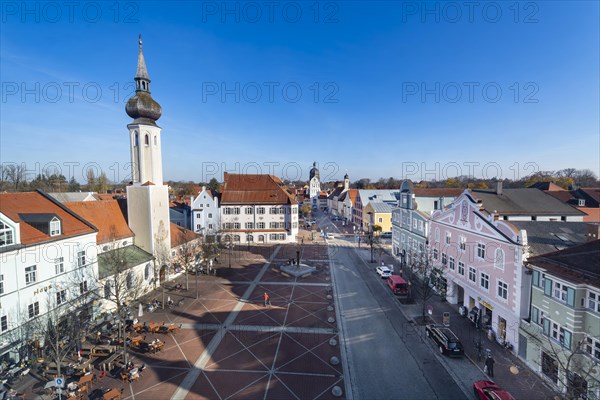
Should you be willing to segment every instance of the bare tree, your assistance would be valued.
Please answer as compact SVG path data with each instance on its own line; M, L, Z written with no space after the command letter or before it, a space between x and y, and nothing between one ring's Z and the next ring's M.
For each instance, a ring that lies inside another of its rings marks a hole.
M165 285L169 277L172 259L170 244L165 243L168 236L167 229L161 221L154 238L155 276L154 285L156 289L157 281L162 287L162 304L163 310L165 305ZM155 280L157 276L159 280Z
M89 191L93 191L96 189L97 183L97 179L95 175L95 173L93 169L88 169L86 173L87 186L87 190Z
M200 261L204 266L209 273L209 269L212 265L213 261L221 254L221 250L227 243L231 244L232 242L222 243L220 239L221 237L219 233L217 233L214 235L207 236L201 244L200 249ZM216 272L216 269L213 270Z
M143 273L134 269L139 265L139 260L136 256L137 249L134 245L121 246L113 225L111 229L109 250L98 255L98 275L96 279L99 289L97 295L104 302L109 303L103 308L115 310L113 314L119 323L119 335L123 340L124 359L126 363L128 356L124 331L126 319L131 319L134 312L131 308L138 299L146 293L147 288L144 281Z
M436 293L436 287L440 292L443 288L440 287L442 275L441 270L434 267L434 261L432 255L428 250L418 251L412 249L408 251L407 257L408 275L410 287L410 296L418 301L422 306L422 314L421 319L424 323L427 318L427 308L429 301Z
M195 269L198 256L201 250L201 236L187 229L182 229L182 232L177 241L178 242L176 257L176 262L183 270L185 274L186 283L186 290L189 290L189 274Z
M5 165L6 171L5 173L8 181L10 181L14 186L14 190L17 191L19 190L19 185L25 181L25 164L18 164L9 164Z
M598 380L598 372L600 364L589 354L595 350L587 343L586 337L571 343L565 343L564 335L553 338L544 333L542 327L535 325L539 330L531 336L540 349L540 370L553 381L556 386L555 399L573 400L589 398L588 395L597 391L600 387ZM589 326L588 331L593 329Z
M108 189L108 179L105 173L103 171L99 176L97 180L97 184L96 185L95 190L100 193L106 193Z
M35 326L29 319L24 317L27 315L27 310L12 310L7 327L8 329L0 335L0 346L4 347L8 345L16 351L18 359L13 359L12 362L20 362L31 361L34 357L33 350L42 347L37 344Z

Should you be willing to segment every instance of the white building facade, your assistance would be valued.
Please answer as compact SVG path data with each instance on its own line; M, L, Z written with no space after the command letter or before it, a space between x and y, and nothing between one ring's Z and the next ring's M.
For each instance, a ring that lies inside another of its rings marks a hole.
M280 179L271 175L265 175L231 174L225 173L221 198L220 217L221 234L222 240L237 243L260 244L277 242L282 243L295 243L298 232L298 205L293 195L284 186Z
M8 359L17 362L28 353L23 348L25 341L35 339L43 341L43 337L30 337L38 333L24 330L28 323L42 318L50 312L66 307L77 308L83 322L91 316L91 300L87 297L95 290L96 262L96 238L97 232L93 226L71 213L60 204L41 192L0 194L0 359Z
M219 199L209 190L204 185L197 197L191 199L192 229L194 232L204 236L217 234L220 228L220 218Z

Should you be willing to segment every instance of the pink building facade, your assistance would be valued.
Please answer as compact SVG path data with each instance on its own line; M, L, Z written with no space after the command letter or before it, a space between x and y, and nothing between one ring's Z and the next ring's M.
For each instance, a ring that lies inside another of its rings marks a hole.
M449 206L444 210L435 211L431 216L429 236L430 253L435 268L442 271L442 275L446 282L446 297L450 303L464 306L468 310L477 312L479 326L490 326L500 343L509 342L517 351L520 318L527 313L528 290L523 265L523 244L526 244L526 233L519 231L507 221L498 220L483 208L483 204L466 190Z

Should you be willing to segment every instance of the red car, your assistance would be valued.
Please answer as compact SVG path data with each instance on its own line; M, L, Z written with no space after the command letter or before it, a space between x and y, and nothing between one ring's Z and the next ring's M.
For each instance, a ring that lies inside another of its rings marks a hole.
M474 392L477 399L482 400L515 400L513 396L508 392L500 387L492 381L485 380L482 380L474 382L473 387Z

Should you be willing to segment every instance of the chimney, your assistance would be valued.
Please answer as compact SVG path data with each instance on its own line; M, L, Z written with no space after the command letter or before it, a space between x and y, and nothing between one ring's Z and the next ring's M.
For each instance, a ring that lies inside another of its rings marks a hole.
M495 193L498 195L502 195L502 180L496 179L495 184L496 184Z
M527 246L528 244L527 230L521 229L519 234L520 242L523 246Z

